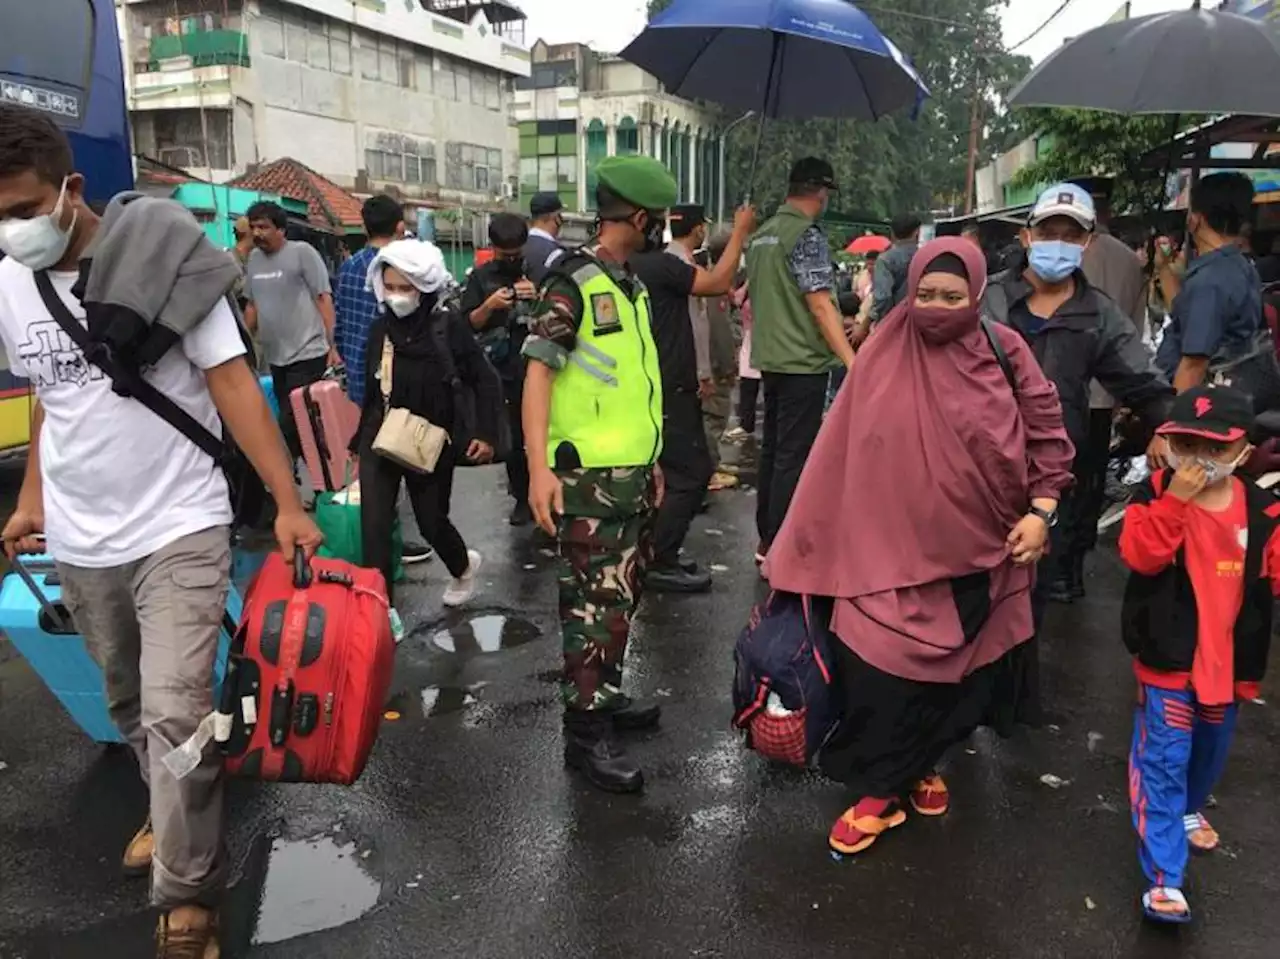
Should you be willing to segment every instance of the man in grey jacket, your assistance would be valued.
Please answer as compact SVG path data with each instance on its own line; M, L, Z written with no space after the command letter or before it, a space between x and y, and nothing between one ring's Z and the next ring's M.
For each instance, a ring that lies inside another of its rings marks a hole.
M893 246L878 258L873 275L873 295L872 318L877 321L885 318L893 307L903 300L906 295L910 263L919 247L920 217L908 214L896 216L891 223Z

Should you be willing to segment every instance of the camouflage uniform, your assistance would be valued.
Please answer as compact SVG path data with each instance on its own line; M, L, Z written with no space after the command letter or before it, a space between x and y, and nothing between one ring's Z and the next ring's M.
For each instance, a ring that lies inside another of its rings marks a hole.
M564 513L558 520L558 579L564 662L562 697L567 708L584 712L608 708L621 696L622 669L632 618L640 599L643 573L650 556L652 526L656 509L653 467L573 468L567 464L551 463L563 486ZM523 354L559 371L572 351L583 314L581 297L570 279L553 273L547 280ZM606 250L590 249L623 288L631 288L640 281L623 265L609 260Z
M556 471L563 485L565 514L559 519L559 611L562 625L564 664L562 694L566 707L583 710L607 708L620 696L623 666L632 618L640 599L644 569L649 559L655 495L652 468L631 467L608 469L580 469Z

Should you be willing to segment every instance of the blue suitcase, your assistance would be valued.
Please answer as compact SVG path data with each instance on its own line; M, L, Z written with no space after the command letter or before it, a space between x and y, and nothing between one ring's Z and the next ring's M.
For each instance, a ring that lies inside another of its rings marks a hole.
M85 733L99 743L123 743L123 738L109 717L102 670L90 655L84 640L77 632L61 599L60 581L52 559L46 555L20 557L10 565L11 571L0 580L0 629ZM241 617L241 597L233 586L228 596L227 609L215 667L213 702L218 703L218 690L225 672L228 649L232 638L227 631Z

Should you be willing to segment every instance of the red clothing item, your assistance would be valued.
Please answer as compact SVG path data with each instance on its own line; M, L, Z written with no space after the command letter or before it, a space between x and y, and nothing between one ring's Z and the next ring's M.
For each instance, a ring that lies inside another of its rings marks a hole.
M1187 574L1195 594L1198 622L1197 646L1191 673L1171 673L1150 669L1135 660L1135 671L1140 682L1166 689L1194 689L1198 702L1208 705L1228 704L1235 698L1256 698L1258 683L1234 683L1234 629L1244 595L1243 575L1248 533L1245 493L1240 478L1232 481L1233 498L1227 509L1215 513L1165 494L1148 504L1131 504L1127 509L1119 546L1121 557L1130 568L1143 575L1156 575L1175 561L1179 548L1183 549ZM1273 535L1264 553L1262 575L1272 580L1274 592L1280 593L1280 537Z

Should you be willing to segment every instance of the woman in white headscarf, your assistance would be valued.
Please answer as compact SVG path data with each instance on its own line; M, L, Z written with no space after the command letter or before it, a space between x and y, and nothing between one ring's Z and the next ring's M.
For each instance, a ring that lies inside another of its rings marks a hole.
M443 604L452 608L464 604L474 593L481 555L468 547L448 517L454 469L460 459L483 463L492 459L499 426L491 412L502 407L501 397L486 394L500 388L466 322L453 311L436 308L453 284L439 249L430 243L402 239L382 248L370 266L369 282L383 311L370 327L366 360L366 393L360 424L350 448L359 458L364 562L383 571L390 591L392 574L392 533L400 487L404 483L419 528L454 578L443 595ZM466 451L447 443L431 473L414 471L372 449L388 409L404 409L457 436L455 376L475 391L477 422ZM389 398L384 398L384 344L391 344Z

